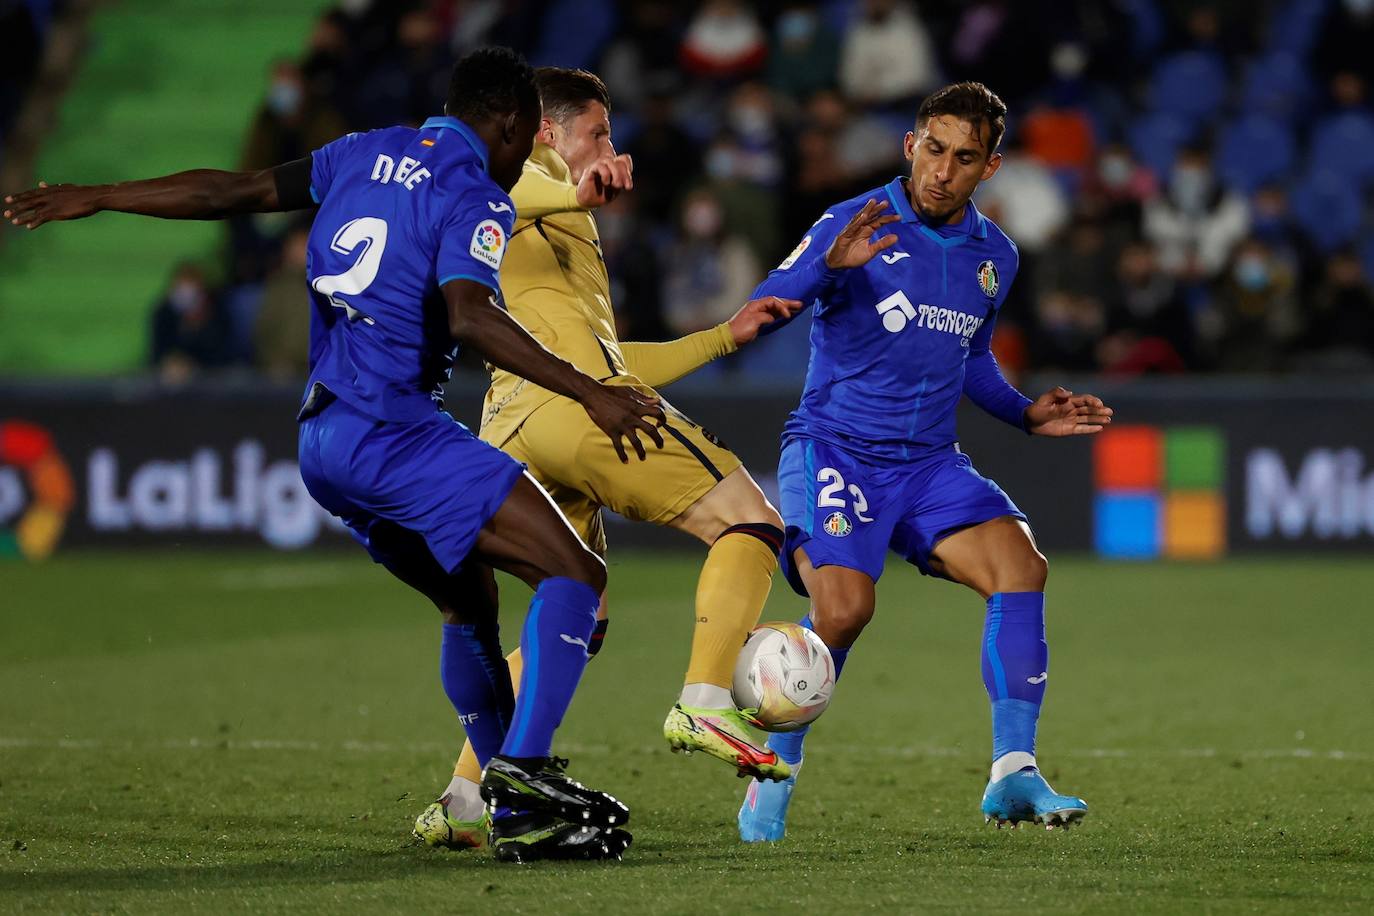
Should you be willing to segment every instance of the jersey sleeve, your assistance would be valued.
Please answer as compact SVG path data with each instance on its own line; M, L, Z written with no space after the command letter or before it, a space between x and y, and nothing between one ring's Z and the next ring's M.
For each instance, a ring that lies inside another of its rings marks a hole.
M727 322L716 327L693 333L672 341L659 343L621 342L620 347L628 371L652 387L667 385L687 375L717 358L735 352L737 348Z
M998 313L1016 274L1017 256L1013 247L1013 265L1005 282L1001 283L998 294L987 317L970 341L969 352L965 365L963 392L974 403L989 414L1025 432L1024 410L1033 402L1006 380L991 349L991 343Z
M576 185L557 179L533 162L526 162L520 178L510 194L520 219L532 219L560 212L578 211L587 209L578 204L576 196Z
M309 193L315 204L322 204L329 191L336 174L342 162L352 150L356 148L363 135L355 132L339 138L312 152L311 157L310 182Z
M849 217L834 208L825 213L808 231L791 254L757 286L751 298L771 296L802 301L804 312L835 286L842 272L826 267L825 253ZM770 323L760 330L760 336L775 332L793 319L789 318Z
M513 230L515 216L509 198L494 187L486 189L475 189L465 194L449 219L442 227L435 264L435 273L439 286L456 279L468 279L484 284L499 292L499 270Z

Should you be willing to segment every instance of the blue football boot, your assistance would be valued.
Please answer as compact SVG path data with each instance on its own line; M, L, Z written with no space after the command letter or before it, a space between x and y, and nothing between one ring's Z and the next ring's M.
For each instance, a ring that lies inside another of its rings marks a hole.
M787 811L801 765L801 761L791 766L791 773L785 780L777 781L755 779L751 781L738 814L738 827L741 840L748 842L775 842L784 838L786 826L785 822Z
M1024 821L1032 821L1051 829L1057 826L1067 829L1080 821L1088 811L1087 803L1080 798L1055 793L1036 767L1026 767L995 782L990 782L985 791L981 806L986 822L995 822L998 827L1008 823L1015 826Z

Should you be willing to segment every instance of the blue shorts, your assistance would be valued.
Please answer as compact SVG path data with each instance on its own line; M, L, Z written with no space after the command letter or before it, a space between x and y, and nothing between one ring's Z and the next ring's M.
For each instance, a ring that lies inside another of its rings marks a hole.
M808 595L793 562L793 551L802 546L813 566L835 565L857 570L878 581L889 548L928 575L935 575L929 565L930 554L941 540L957 531L998 517L1026 518L996 483L978 474L968 457L954 447L897 465L868 461L855 453L826 442L800 437L785 441L778 471L781 510L786 526L786 541L781 560L782 569L796 592Z
M334 400L319 412L302 420L299 427L299 458L301 475L312 498L342 520L378 563L386 563L391 559L372 545L370 534L373 524L385 519L421 535L436 560L449 574L457 571L474 545L480 530L500 507L523 472L523 466L499 450L475 437L468 428L439 409L431 417L408 423L379 421L362 413L341 400Z

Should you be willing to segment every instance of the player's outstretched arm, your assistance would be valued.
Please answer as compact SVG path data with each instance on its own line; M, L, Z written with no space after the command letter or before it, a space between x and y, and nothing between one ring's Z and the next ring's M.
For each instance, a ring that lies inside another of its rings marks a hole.
M4 218L31 231L48 222L85 218L105 210L170 219L212 220L244 212L270 212L308 208L316 206L310 195L310 159L306 159L255 172L231 172L207 169L187 171L164 177L104 185L40 184L37 188L5 196Z
M761 329L776 321L785 320L801 311L803 304L797 300L785 300L770 296L749 301L728 321L709 329L696 332L667 342L622 342L621 347L627 370L650 386L657 387L672 383L716 359L734 352L757 337Z
M658 427L666 420L658 399L625 386L602 385L544 347L498 304L491 288L474 280L460 278L448 281L442 287L448 309L450 331L454 339L476 350L491 364L521 376L547 389L579 402L591 418L611 439L622 462L629 460L622 440L627 440L642 461L647 455L638 435L642 431L660 449L664 443Z
M1057 437L1098 433L1111 423L1114 411L1095 395L1087 394L1076 394L1062 386L1058 386L1042 395L1025 408L1025 429L1031 434Z

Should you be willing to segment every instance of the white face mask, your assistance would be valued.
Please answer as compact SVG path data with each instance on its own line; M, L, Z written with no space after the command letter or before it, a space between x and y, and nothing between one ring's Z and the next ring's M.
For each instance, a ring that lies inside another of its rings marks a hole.
M200 304L202 298L200 285L194 281L182 280L174 284L168 295L169 300L176 311L183 314L192 311Z
M1195 166L1181 166L1174 170L1170 186L1170 196L1181 209L1193 211L1203 209L1212 190L1212 176L1206 168Z
M688 233L694 237L701 238L708 238L714 236L721 228L723 221L723 216L719 207L714 203L703 201L699 201L689 206L684 217L684 225Z

